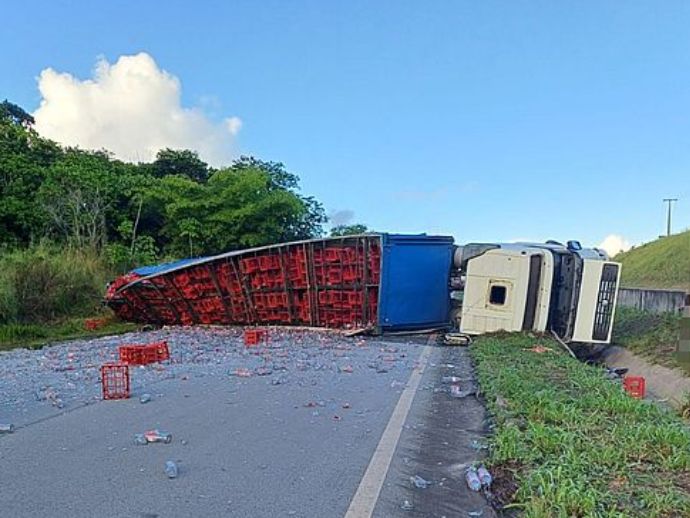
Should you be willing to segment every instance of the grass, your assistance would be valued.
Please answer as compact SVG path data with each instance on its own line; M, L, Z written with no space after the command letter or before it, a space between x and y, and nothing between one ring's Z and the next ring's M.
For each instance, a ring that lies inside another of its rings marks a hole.
M118 321L110 312L104 313L101 304L107 282L112 276L105 260L95 251L53 246L47 243L41 243L25 249L0 250L0 350L21 347L39 348L50 342L120 333L135 330L138 326ZM95 315L105 319L104 324L97 329L89 330L85 327L86 317Z
M623 286L632 287L690 289L690 230L684 232L655 240L617 255L614 259L622 263L621 282Z
M489 449L489 460L495 477L494 494L497 504L521 510L526 517L671 517L690 516L690 431L678 416L652 404L630 398L614 383L605 379L598 368L581 363L566 354L551 339L539 339L538 343L553 349L541 354L525 350L538 342L536 338L521 334L499 334L480 337L470 348L476 364L480 386L496 425Z
M119 334L137 330L138 326L135 324L118 321L112 318L108 319L103 327L93 330L86 330L85 325L85 318L73 318L48 324L21 324L17 323L0 325L0 350L7 350L18 347L40 348L51 342Z
M657 314L644 311L633 308L617 307L612 337L613 343L622 346L654 363L674 368L680 367L676 352L678 347L681 316L673 313Z
M111 277L103 259L93 251L63 248L42 244L30 248L0 252L0 324L9 324L20 323L31 324L91 315L98 312L107 282Z

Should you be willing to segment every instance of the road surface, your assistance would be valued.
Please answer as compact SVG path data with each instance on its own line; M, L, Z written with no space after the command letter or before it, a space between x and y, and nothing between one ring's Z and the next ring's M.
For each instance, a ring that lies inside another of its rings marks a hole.
M191 516L294 517L421 517L494 516L482 494L469 492L464 482L464 468L483 454L476 448L485 434L484 409L476 397L452 398L442 377L460 376L463 389L473 385L467 350L429 345L426 338L345 338L331 334L275 332L271 342L258 348L245 349L238 330L192 329L172 329L58 345L39 351L18 351L0 356L0 422L14 422L17 431L0 436L0 508L4 517L186 517ZM169 363L132 369L133 397L124 401L99 401L97 365L116 356L117 344L140 342L168 339L172 357ZM173 443L135 446L133 436L153 427L172 432ZM179 477L169 480L163 471L167 459L179 465ZM430 482L426 489L416 487L409 480L417 475ZM138 402L141 393L150 393L154 399L145 405ZM252 372L250 377L236 376L239 368Z

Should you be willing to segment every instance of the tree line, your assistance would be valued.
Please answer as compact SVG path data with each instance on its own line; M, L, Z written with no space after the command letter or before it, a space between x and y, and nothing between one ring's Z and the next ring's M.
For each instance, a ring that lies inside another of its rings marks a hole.
M147 163L129 163L116 159L107 150L91 151L60 145L39 135L34 128L34 118L16 104L5 101L0 106L0 247L12 250L47 240L52 243L96 251L120 271L134 265L163 259L212 254L234 249L322 236L327 217L321 202L300 192L298 175L287 171L282 163L243 156L226 167L212 168L192 150L161 149L154 160ZM345 234L367 229L362 225L335 227L334 234Z

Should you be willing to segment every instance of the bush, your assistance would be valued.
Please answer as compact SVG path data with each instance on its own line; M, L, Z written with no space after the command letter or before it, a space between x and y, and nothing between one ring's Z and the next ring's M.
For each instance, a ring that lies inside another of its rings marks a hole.
M97 313L106 283L110 276L103 261L94 253L71 249L59 249L42 245L23 250L18 250L0 255L0 323L45 322L68 316L83 316Z
M120 243L115 243L109 244L104 247L103 255L109 268L113 271L119 274L123 274L138 266L154 264L157 259L157 250L153 238L149 236L140 236L136 238L133 249Z

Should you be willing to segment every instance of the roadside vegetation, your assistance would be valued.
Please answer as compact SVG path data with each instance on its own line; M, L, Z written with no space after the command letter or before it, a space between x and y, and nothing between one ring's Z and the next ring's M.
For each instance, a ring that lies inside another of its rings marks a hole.
M495 430L489 446L489 460L494 477L493 498L497 506L522 511L524 516L537 518L558 516L645 517L678 517L690 515L690 430L678 416L653 404L631 398L615 383L605 378L599 368L583 364L564 353L553 340L520 334L496 334L479 338L471 347L482 392L495 424ZM540 353L529 349L538 344L550 349Z
M83 318L72 318L54 321L49 323L33 324L8 324L0 325L0 350L5 350L17 347L40 348L53 342L112 335L135 331L140 327L135 324L120 321L111 316L105 318L105 322L96 329L90 330L85 326L89 319Z
M0 255L0 350L18 346L37 347L55 340L66 340L80 337L119 333L136 329L134 325L117 321L111 313L100 304L106 284L112 274L104 259L91 251L59 247L55 245L43 244L24 249L15 249ZM99 325L94 329L88 329L86 324L89 318L99 317Z
M654 363L673 368L681 367L676 353L679 343L681 315L670 313L657 314L640 310L633 308L617 307L612 336L612 342L622 346Z
M622 263L621 281L622 285L628 287L661 288L670 288L690 290L690 231L690 229L681 233L658 239L633 248L626 252L618 254L614 259Z
M287 171L283 164L244 156L223 167L210 167L193 150L161 149L153 162L133 164L115 159L107 150L91 151L62 146L41 136L35 131L33 117L20 107L7 101L0 103L0 347L32 344L61 338L102 333L104 329L89 332L83 328L83 318L109 316L99 304L107 282L136 266L266 244L321 236L327 219L322 204L300 191L298 175ZM346 225L336 228L340 235L366 230L362 225ZM112 322L111 331L127 328Z

